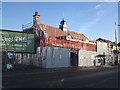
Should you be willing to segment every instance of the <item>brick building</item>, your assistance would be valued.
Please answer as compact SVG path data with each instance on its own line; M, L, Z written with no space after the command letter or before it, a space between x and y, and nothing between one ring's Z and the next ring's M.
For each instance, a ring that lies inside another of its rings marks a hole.
M33 15L34 20L32 21L34 22L32 27L24 30L22 31L27 32L34 32L36 36L36 39L39 47L40 44L41 46L44 45L55 46L67 48L67 47L73 49L79 49L77 50L81 49L85 50L96 51L96 48L95 41L91 41L83 34L71 31L68 30L66 21L63 19L60 23L59 28L51 26L45 24L41 24L40 21L40 15L38 15L38 12L35 12L35 15ZM40 41L40 42L38 41L39 39Z
M67 26L67 22L63 19L60 23L59 27L55 27L44 24L41 24L40 20L40 16L37 11L33 16L33 24L31 27L23 29L23 32L29 33L33 32L35 34L35 38L36 44L35 43L36 49L36 53L34 54L24 54L23 56L20 54L16 53L16 56L20 56L16 58L17 63L22 64L30 64L41 67L42 68L49 68L62 67L79 66L94 66L94 61L96 58L96 56L102 53L102 54L107 51L106 50L108 46L109 48L109 43L106 43L104 42L105 47L104 47L103 51L100 51L101 47L99 47L100 43L97 42L92 40L89 40L84 34L75 32L69 30ZM96 65L101 65L101 62L96 61ZM108 53L105 53L105 54L106 55ZM102 41L101 43L103 43ZM22 56L22 60L21 58Z

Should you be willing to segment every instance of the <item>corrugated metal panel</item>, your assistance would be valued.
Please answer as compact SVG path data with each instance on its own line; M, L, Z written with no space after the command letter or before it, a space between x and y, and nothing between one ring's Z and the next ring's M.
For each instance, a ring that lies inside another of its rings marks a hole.
M95 60L95 56L97 55L97 52L87 51L83 50L79 50L79 55L78 62L78 66L93 66L94 65L93 60Z
M47 47L48 50L47 55L46 64L46 68L50 68L61 67L66 67L70 66L70 49L61 48L57 47Z

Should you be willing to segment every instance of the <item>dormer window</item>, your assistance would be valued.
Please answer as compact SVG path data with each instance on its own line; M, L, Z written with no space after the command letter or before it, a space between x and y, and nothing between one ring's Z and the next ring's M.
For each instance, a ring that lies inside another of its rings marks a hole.
M66 37L66 40L68 40L72 39L72 37L69 33Z

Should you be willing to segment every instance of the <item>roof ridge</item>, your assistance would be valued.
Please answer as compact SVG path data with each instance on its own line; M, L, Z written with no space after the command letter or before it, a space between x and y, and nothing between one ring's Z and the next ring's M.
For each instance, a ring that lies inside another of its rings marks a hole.
M53 26L45 24L40 23L42 24L39 25L44 25L54 28L59 29L58 27ZM61 30L62 29L60 29L60 30Z
M62 30L60 28L53 26L41 23L40 25L46 25L50 27L56 28ZM78 34L84 35L85 37L85 35L79 32L72 31L68 30L68 32L72 32Z
M71 33L70 35L75 36L75 37L78 37L79 35L82 36L83 38L89 39L88 37L81 33L80 32L70 31L69 29L67 33ZM50 26L51 25L43 24L42 22L40 25L45 25L48 26L48 28L53 28L53 30L55 30L55 31L59 30L59 31L64 33L65 31L63 31L59 28L54 26ZM46 27L47 28L47 27ZM75 35L74 35L75 34Z

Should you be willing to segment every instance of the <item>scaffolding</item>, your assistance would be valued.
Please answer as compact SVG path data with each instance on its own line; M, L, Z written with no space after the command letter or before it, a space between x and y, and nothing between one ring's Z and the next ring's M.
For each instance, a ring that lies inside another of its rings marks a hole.
M33 23L32 22L22 25L22 30L24 30L32 27Z

